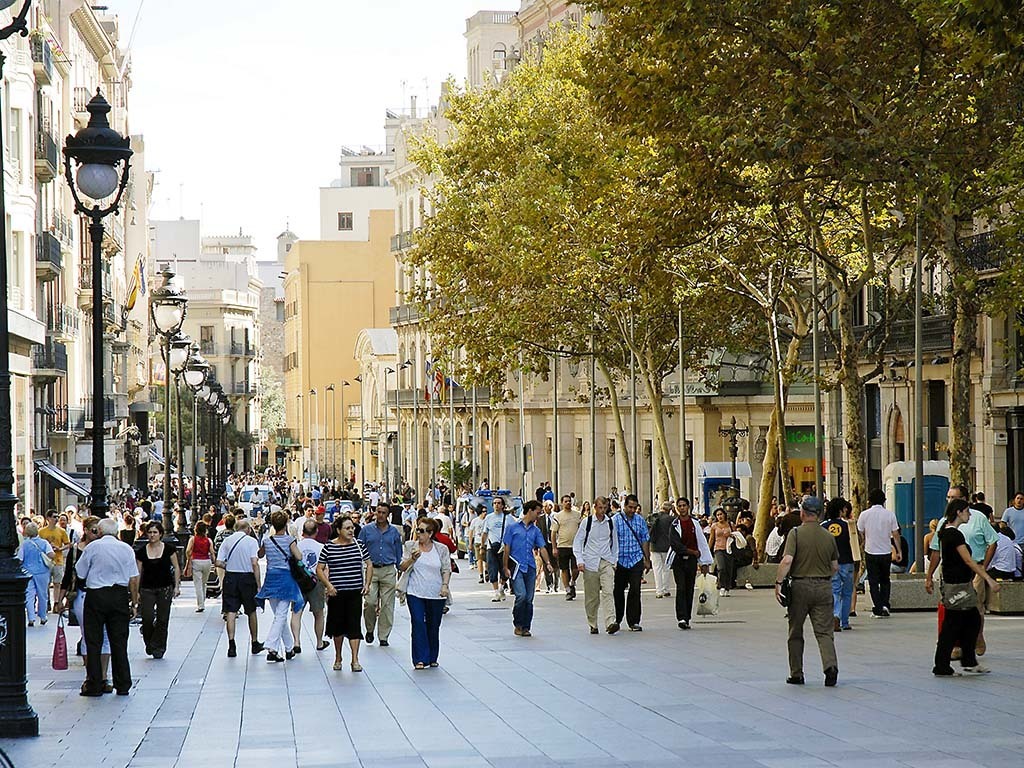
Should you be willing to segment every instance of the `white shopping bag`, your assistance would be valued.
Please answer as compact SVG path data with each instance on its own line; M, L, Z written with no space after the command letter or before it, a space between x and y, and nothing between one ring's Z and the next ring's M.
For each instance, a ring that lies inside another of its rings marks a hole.
M696 579L695 586L695 590L697 594L697 615L702 616L708 616L717 615L719 610L719 600L716 576L708 574L699 574Z

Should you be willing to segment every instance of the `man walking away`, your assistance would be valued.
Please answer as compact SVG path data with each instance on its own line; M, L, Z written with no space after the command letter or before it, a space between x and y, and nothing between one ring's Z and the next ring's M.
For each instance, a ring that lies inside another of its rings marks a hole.
M402 531L390 522L390 510L388 504L377 505L374 525L364 526L357 537L369 554L373 567L368 591L364 598L365 639L368 644L373 642L375 629L377 629L381 647L388 647L390 633L393 625L398 566L402 559L403 550Z
M533 500L525 504L521 521L510 523L506 529L503 541L503 568L505 576L511 583L515 599L513 611L514 634L523 637L530 637L533 617L533 604L537 575L533 553L538 552L542 558L546 572L552 573L553 569L545 547L546 541L535 524L541 508L541 503Z
M884 507L885 497L883 490L875 488L869 492L868 500L871 506L862 511L857 521L857 528L862 540L866 569L873 605L873 617L878 618L890 616L890 593L891 587L890 570L893 554L892 549L895 541L896 554L900 555L900 536L898 523L894 513Z
M615 622L613 600L615 567L618 560L618 543L615 528L608 514L609 503L606 497L598 497L594 502L594 512L582 525L578 525L572 547L575 561L578 565L578 571L582 573L585 598L585 610L591 634L599 634L598 623L601 617L605 618L606 631L610 634L614 633ZM560 565L561 559L562 547L559 551Z
M469 526L469 546L471 550L475 552L475 565L479 576L478 583L483 584L485 581L485 576L487 561L486 547L483 543L483 537L484 523L486 512L486 507L481 504L476 510L476 515L471 522Z
M118 695L128 695L132 682L128 652L129 622L139 603L139 576L135 554L131 547L118 539L118 522L112 518L105 518L98 523L100 538L86 547L76 564L76 575L86 583L86 595L84 609L84 634L87 652L87 676L80 695L97 697L102 695L104 685L101 654L105 630L109 642L113 684Z
M666 502L661 505L660 511L654 514L651 519L650 538L650 545L655 584L655 598L670 597L668 560L670 535L675 519L671 502Z
M618 539L619 551L614 580L614 599L616 619L612 626L614 631L619 630L624 613L626 618L630 631L641 631L641 582L643 575L651 570L648 527L642 517L637 514L639 503L636 495L630 494L626 496L622 514L614 516L613 521ZM626 594L628 588L628 600Z
M224 541L218 554L217 567L224 569L224 581L222 587L222 611L225 615L226 629L228 640L228 657L236 657L235 633L237 614L241 608L246 612L251 642L251 654L261 653L264 647L258 640L258 624L256 596L260 588L259 543L250 533L250 524L247 518L236 518L236 532Z
M801 503L802 524L791 531L786 541L784 557L779 565L775 589L776 599L781 598L781 585L788 574L792 576L792 592L788 607L788 648L790 675L786 680L787 684L804 685L803 661L804 641L803 627L808 615L819 647L826 687L835 686L838 678L838 665L834 641L833 600L831 582L839 567L836 539L818 523L822 507L818 497L808 496Z
M671 569L676 585L675 611L678 627L687 631L690 627L697 569L699 565L702 574L707 574L713 558L705 536L701 528L692 518L689 500L681 496L676 503L677 516L670 531L669 545L670 549L666 563Z
M316 640L316 650L320 651L329 647L329 642L323 639L325 627L325 602L326 598L324 585L317 578L315 587L309 592L304 594L307 603L297 611L293 611L291 619L291 629L294 640L293 653L301 653L301 623L304 610L307 604L314 618L314 633ZM315 573L323 545L316 538L318 523L313 519L306 519L302 526L302 539L296 543L308 568Z
M835 539L838 553L838 570L832 579L834 631L848 630L852 629L849 623L854 585L854 561L849 528L842 515L850 503L841 497L835 497L826 504L825 520L821 524Z

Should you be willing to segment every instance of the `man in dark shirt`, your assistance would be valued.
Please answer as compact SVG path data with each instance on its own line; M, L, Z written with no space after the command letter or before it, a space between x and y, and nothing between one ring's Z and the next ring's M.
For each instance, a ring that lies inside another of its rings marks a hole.
M799 526L802 522L799 507L790 507L786 514L780 518L777 526L781 536L785 539L791 530Z
M671 502L665 502L659 511L650 516L648 521L650 529L650 544L655 582L656 598L668 597L671 593L669 585L669 569L667 565L671 530L675 521L674 511Z
M852 629L849 622L854 584L854 563L848 523L842 518L843 512L851 505L840 496L830 500L826 506L825 519L821 524L835 539L838 551L838 570L832 577L833 611L834 617L834 631L848 630Z

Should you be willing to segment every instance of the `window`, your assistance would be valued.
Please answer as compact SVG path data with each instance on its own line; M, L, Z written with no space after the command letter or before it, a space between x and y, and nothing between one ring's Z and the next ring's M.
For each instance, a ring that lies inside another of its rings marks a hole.
M338 212L338 231L351 231L353 228L353 216L352 212Z
M363 187L380 186L380 167L354 167L350 169L351 186L356 187Z
M15 162L20 163L22 158L22 148L21 143L22 131L22 127L21 123L23 110L19 108L12 108L11 113L9 129L9 144L11 156Z
M286 243L285 246L285 251L286 253L290 252L290 251L292 247L292 243Z

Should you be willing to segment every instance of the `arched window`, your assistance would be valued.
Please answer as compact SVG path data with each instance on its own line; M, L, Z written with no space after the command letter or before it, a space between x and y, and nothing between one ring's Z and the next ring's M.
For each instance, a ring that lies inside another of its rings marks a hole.
M506 70L507 49L504 43L498 43L492 53L492 68L494 72Z

